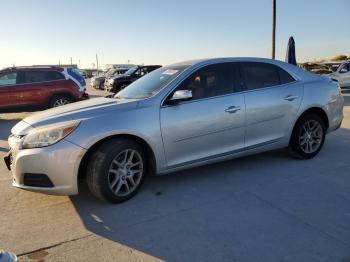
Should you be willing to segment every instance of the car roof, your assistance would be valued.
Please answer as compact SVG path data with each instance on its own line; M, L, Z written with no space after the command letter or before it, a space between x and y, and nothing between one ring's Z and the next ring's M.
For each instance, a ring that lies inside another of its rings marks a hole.
M310 80L315 79L316 75L313 74L297 66L278 60L270 59L266 58L250 57L225 57L221 58L217 58L199 59L186 61L172 64L168 66L185 66L189 68L198 67L217 63L234 62L259 62L272 64L278 66L282 68L288 72L296 79Z
M7 71L60 71L60 72L64 70L64 68L63 67L55 66L18 66L14 67L9 67L2 70L1 70L2 72Z

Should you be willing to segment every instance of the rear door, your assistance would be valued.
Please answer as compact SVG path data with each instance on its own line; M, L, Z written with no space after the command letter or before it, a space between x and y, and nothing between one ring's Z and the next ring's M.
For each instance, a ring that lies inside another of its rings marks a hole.
M15 87L16 85L17 77L17 73L15 72L2 72L4 73L0 73L0 108L7 108L16 104L16 96L10 92L11 88Z
M233 64L229 63L221 63L203 67L192 74L177 87L176 90L191 90L193 96L191 100L182 102L174 105L164 102L160 110L161 128L163 143L169 168L174 168L178 166L189 164L231 154L243 150L244 146L245 114L244 94L237 89L238 85L235 84L235 75L237 72Z
M47 71L41 71L29 70L27 71L20 71L18 77L18 84L16 88L19 95L18 100L18 105L23 106L39 105L43 105L48 102L48 99L50 91L54 86L54 83L48 79Z
M268 63L254 62L245 62L241 64L241 72L246 90L245 94L246 112L246 131L245 140L247 149L254 147L262 146L271 143L277 142L287 135L293 120L298 111L302 99L303 89L303 85L297 81L284 70L277 66Z
M17 72L3 72L5 73L0 73L0 107L3 108L15 107L18 103L19 99L19 95L16 91L17 81L17 76L18 78Z

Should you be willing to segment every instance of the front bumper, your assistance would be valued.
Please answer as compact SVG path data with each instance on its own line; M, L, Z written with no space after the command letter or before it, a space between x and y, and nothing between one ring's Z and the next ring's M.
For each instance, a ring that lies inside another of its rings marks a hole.
M77 182L79 165L86 150L68 141L63 140L51 146L41 148L27 149L18 149L19 141L12 141L13 138L9 137L9 142L11 149L10 153L4 159L7 167L11 170L13 177L13 181L12 185L19 188L31 191L57 195L73 195L78 193L78 187ZM46 175L52 182L53 186L49 187L38 187L25 185L24 176L29 174Z

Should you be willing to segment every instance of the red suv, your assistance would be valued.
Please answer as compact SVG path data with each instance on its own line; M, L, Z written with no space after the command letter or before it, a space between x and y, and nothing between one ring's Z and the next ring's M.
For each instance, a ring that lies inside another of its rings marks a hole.
M30 67L17 67L7 68L0 71L0 112L18 112L26 110L41 109L55 107L88 98L88 95L85 93L86 89L86 84L84 79L77 70L70 68L65 68L53 66L39 67L32 66Z

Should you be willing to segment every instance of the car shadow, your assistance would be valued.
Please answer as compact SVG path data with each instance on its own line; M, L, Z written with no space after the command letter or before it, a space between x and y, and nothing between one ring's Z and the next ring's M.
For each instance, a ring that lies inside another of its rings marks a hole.
M154 257L169 261L173 261L176 256L174 251L169 252L164 246L185 249L189 243L187 237L183 236L184 232L179 235L175 231L187 228L196 227L198 217L211 217L214 211L216 216L223 217L222 223L229 224L222 210L209 208L205 208L224 196L221 192L227 192L227 198L245 190L242 186L235 186L235 180L246 179L250 180L258 175L257 173L246 174L239 171L243 168L249 169L251 160L262 165L266 158L273 162L276 158L282 161L288 159L285 154L275 151L256 156L232 160L220 163L160 176L147 176L141 189L135 197L123 203L114 205L96 199L89 191L85 181L79 181L79 195L70 197L71 201L85 226L90 231L102 237L138 250ZM198 215L181 217L181 221L174 221L174 217L193 208ZM152 243L144 242L145 238L149 239ZM220 190L220 194L216 195L215 190Z
M15 119L2 119L0 114L0 127L1 125L0 134L0 140L7 140L8 137L11 132L12 127L21 120Z
M308 230L294 233L291 224L296 225L282 214L277 214L277 209L254 194L254 189L266 187L268 191L272 190L277 196L282 193L280 186L287 186L294 181L303 181L307 178L321 175L317 172L313 171L315 166L325 165L325 159L331 158L337 147L343 147L343 151L347 150L346 145L332 137L318 156L308 161L302 161L288 157L284 149L236 159L161 176L155 176L147 177L141 189L135 197L126 202L115 205L100 201L91 195L85 183L81 181L79 187L80 195L69 197L86 229L95 234L104 238L137 250L160 259L174 261L188 260L213 261L236 261L236 254L243 252L247 247L245 243L250 243L250 247L270 248L270 244L280 250L276 256L280 258L293 254L287 251L291 243L287 240L280 242L287 235L295 239L308 238ZM263 255L265 251L250 254L246 253L239 258L258 260L258 254ZM291 195L298 195L298 186L289 188ZM348 129L340 129L341 135L350 137ZM337 161L347 161L345 156Z

